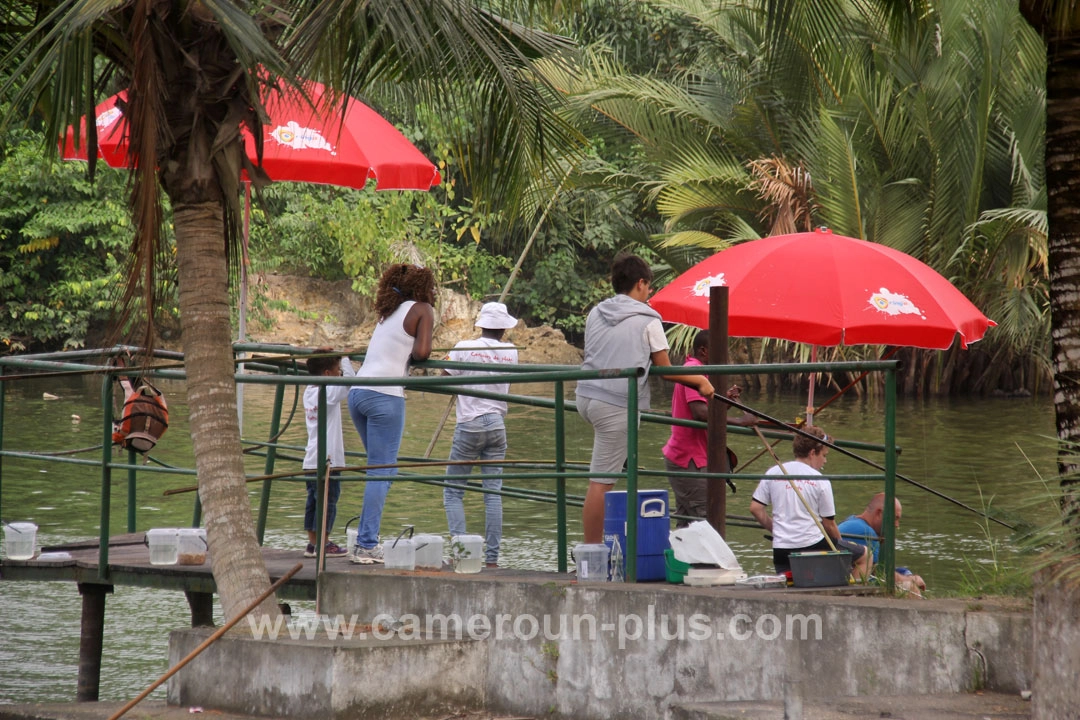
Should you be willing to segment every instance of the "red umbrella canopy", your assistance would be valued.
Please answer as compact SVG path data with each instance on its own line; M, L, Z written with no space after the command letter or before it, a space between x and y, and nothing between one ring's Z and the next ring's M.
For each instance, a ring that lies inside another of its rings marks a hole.
M981 339L989 327L996 326L947 280L923 262L884 245L832 234L828 229L753 240L719 252L694 266L653 296L649 303L667 321L708 328L710 287L729 286L729 335L739 337L768 337L824 346L863 344L884 344L936 349L947 349L958 334L962 347Z
M263 168L273 180L328 184L363 189L368 179L375 179L377 190L428 190L442 180L437 168L395 127L367 105L352 98L347 99L343 123L340 101L317 114L299 92L287 89L281 92L269 91L263 99L270 119L265 125ZM127 135L121 107L126 97L125 90L98 105L95 112L99 144L99 154L111 167L126 165ZM74 128L69 128L63 143L62 156L66 159L87 159L84 124L80 131L80 144L76 150ZM321 83L306 82L303 89L317 107L327 91ZM256 163L255 140L245 127L243 131L248 157Z

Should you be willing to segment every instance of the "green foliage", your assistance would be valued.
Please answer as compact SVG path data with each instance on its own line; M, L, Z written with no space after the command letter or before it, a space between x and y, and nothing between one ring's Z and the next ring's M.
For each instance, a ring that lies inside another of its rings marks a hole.
M938 354L921 383L984 391L1032 384L1048 375L1049 333L1042 128L1045 115L1045 46L1019 16L1016 5L995 0L937 5L927 19L908 28L880 23L888 3L833 4L823 17L811 17L809 6L792 5L791 14L778 19L766 1L718 5L700 0L670 0L656 3L671 32L696 39L696 52L680 54L681 71L640 65L622 45L590 48L579 70L546 63L541 71L566 93L582 131L612 147L640 148L639 156L621 152L614 171L592 176L592 182L610 190L636 189L645 207L657 210L667 224L653 239L663 247L716 249L769 234L773 217L806 217L837 232L886 244L918 257L948 278L1001 326L975 348L959 356ZM771 164L800 174L768 176L761 168ZM620 33L612 31L605 38L619 44Z
M1022 564L1006 559L1002 540L992 532L989 519L993 498L985 498L979 486L980 501L984 516L978 524L989 553L989 560L985 563L975 563L965 557L966 569L960 571L961 579L959 594L967 597L1000 596L1030 597L1033 585L1033 570L1031 560L1035 551L1031 535L1021 536L1018 543Z
M531 280L522 284L517 297L518 301L528 308L533 318L540 322L578 333L583 331L587 311L594 304L611 295L610 286L592 273L588 273L574 253L564 248L540 258L534 265Z
M0 185L4 190L5 201L0 207L0 352L77 347L83 346L90 331L108 320L113 304L113 287L123 279L123 263L131 237L131 228L126 209L124 184L121 174L103 168L92 186L86 179L86 166L82 163L62 163L43 170L41 162L42 135L29 131L14 131L6 136L0 149Z

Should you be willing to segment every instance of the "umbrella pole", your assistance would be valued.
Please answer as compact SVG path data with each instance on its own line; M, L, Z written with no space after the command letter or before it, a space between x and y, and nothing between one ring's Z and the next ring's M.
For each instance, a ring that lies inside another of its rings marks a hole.
M806 410L806 426L813 426L814 410L814 395L816 379L816 372L811 371L809 375L809 379L808 400ZM811 346L811 362L816 364L818 347L816 344Z

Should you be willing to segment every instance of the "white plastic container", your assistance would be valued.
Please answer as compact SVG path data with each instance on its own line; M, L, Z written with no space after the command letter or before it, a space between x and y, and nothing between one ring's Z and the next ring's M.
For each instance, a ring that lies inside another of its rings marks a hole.
M204 528L180 528L178 532L178 565L201 565L205 563L207 555L207 549L206 532Z
M34 523L26 522L16 522L3 525L6 558L10 560L29 560L34 557L36 550L36 532L38 528Z
M477 535L459 535L451 538L450 553L455 572L467 574L478 573L482 570L484 559L483 550L484 538Z
M358 534L357 528L353 527L346 527L346 548L348 557L354 557L356 553L357 534Z
M416 553L415 564L417 568L441 570L443 562L443 548L444 542L441 535L429 534L418 534L413 539L416 544Z
M167 528L163 529L151 529L146 532L146 542L149 548L150 565L173 565L178 563L178 556L179 534L176 528Z
M393 540L386 540L383 545L383 559L384 567L388 569L411 570L415 569L415 560L416 554L415 541L411 538L400 537Z
M573 554L575 561L577 578L578 582L607 582L609 578L609 556L610 550L606 544L579 544L573 548Z

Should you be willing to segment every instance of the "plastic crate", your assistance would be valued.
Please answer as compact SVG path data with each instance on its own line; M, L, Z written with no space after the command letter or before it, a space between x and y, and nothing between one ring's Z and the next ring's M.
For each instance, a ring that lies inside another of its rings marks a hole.
M664 551L666 578L667 582L675 584L684 584L685 577L691 566L690 564L680 561L675 558L673 549L667 547Z
M846 551L831 552L827 551L804 553L793 553L789 555L789 562L791 567L793 586L802 588L844 586L848 586L851 567L851 553Z

